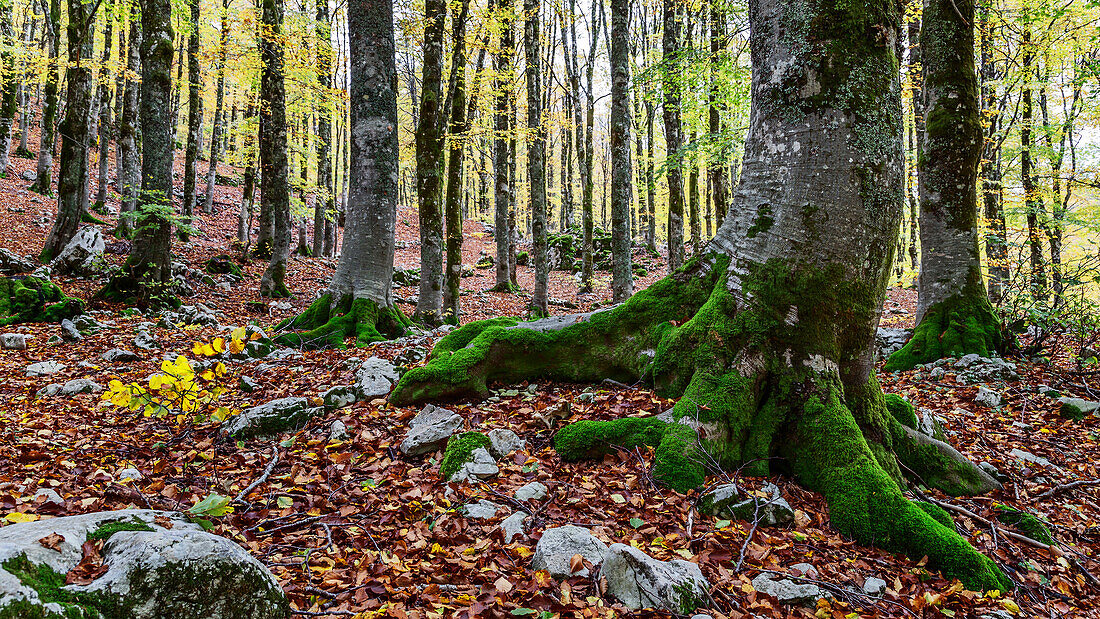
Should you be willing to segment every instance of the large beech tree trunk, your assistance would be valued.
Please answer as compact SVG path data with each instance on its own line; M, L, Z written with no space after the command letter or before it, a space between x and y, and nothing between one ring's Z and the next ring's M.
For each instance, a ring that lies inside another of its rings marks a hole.
M496 245L496 277L493 291L510 291L514 289L514 274L511 269L509 212L514 202L514 187L509 176L509 162L510 158L509 135L512 131L510 107L512 72L512 59L514 44L513 22L514 18L514 0L501 0L498 7L501 32L498 51L494 58L496 73L494 88L496 95L494 110L494 131L495 135L493 147L494 189L494 234Z
M345 338L354 337L358 346L402 335L410 323L393 301L392 283L398 187L397 80L392 3L387 1L353 0L348 5L350 48L350 121L351 145L344 241L337 267L327 291L302 314L279 325L277 329L294 328L310 330L304 333L288 333L277 338L281 343L311 348L343 347Z
M283 14L282 0L262 0L262 30L260 38L260 54L262 63L260 92L261 104L259 109L260 125L259 139L261 211L269 213L272 234L269 263L261 279L260 294L267 297L286 297L291 295L285 284L286 264L290 251L291 234L289 172L287 145L286 99L282 34Z
M1005 347L1000 322L989 301L983 280L978 232L977 178L983 143L974 52L973 3L960 8L953 0L924 0L920 41L924 71L923 90L924 133L919 172L921 263L918 282L917 326L909 343L888 360L886 370L905 370L940 358L976 353L985 357Z
M487 394L488 381L513 382L538 376L574 381L646 379L662 394L679 398L672 415L688 423L667 423L655 418L576 423L557 432L555 446L564 460L603 456L615 446L655 446L653 476L679 491L701 486L710 464L760 475L782 468L827 499L833 525L855 539L921 558L971 587L1006 590L1011 585L995 564L903 496L902 464L927 484L957 495L991 490L998 484L950 446L903 424L912 422L912 408L895 395L885 399L873 372L872 345L896 245L902 205L901 93L894 47L902 16L891 0L821 0L811 3L760 0L750 5L753 101L741 180L731 211L701 255L619 306L580 316L557 317L522 323L505 318L471 323L447 335L437 345L427 365L407 371L390 397L396 405L434 398Z

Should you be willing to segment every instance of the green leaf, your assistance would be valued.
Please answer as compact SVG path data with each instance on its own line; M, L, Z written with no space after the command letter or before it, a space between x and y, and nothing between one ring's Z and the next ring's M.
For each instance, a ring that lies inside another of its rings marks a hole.
M510 610L510 614L514 616L520 616L533 615L537 613L537 611L533 609L525 608L518 608L511 611Z
M642 519L635 517L629 520L629 525L635 529L639 528L645 523Z
M625 498L622 494L616 493L611 495L611 498L615 503L620 504L627 503Z
M285 509L293 506L293 498L286 496L281 496L277 498L277 507Z
M731 525L731 520L721 519L715 520L715 527L719 529L725 528Z
M211 493L205 498L187 511L194 515L202 515L214 517L223 516L232 511L231 502L230 498L215 493Z
M279 445L285 448L289 448L293 447L296 441L296 436L293 436L281 442L280 441Z

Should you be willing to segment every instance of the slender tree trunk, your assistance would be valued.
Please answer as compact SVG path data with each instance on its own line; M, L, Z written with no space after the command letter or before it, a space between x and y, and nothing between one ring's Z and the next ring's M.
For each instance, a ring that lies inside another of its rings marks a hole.
M22 64L23 69L22 74L23 78L19 86L20 124L20 142L15 156L28 159L35 157L28 147L28 136L32 120L35 114L35 106L31 106L31 84L36 83L36 75L32 63L25 60ZM25 23L23 41L25 49L33 49L39 13L39 3L32 3L32 12Z
M630 217L632 206L632 173L630 127L630 108L631 98L629 90L630 0L612 0L610 24L611 103L610 120L611 178L612 240L612 299L616 304L624 301L633 294L633 284L631 264L631 232Z
M1009 276L1008 263L1007 230L1003 207L1003 186L1001 180L1001 169L1000 126L1002 114L994 102L996 92L993 83L1001 77L993 58L993 40L989 18L990 9L988 1L980 3L981 87L981 97L984 117L989 119L985 137L981 171L982 192L985 216L989 230L985 238L986 252L988 263L988 294L992 303L999 303L1003 293L1003 287Z
M242 255L249 256L249 243L251 239L251 227L254 205L256 166L257 154L254 147L254 142L251 131L244 135L242 150L244 157L244 168L242 186L242 198L238 218L238 240L242 246ZM252 119L256 117L256 103L255 94L250 94L244 117L246 125L250 124Z
M31 190L44 195L51 195L53 154L56 143L56 133L58 105L59 58L61 18L60 13L60 0L49 0L49 14L44 17L46 34L48 38L49 56L46 79L44 87L44 103L40 129L40 143L36 168L36 182L31 186Z
M447 10L446 0L425 0L425 24L419 121L416 128L416 181L420 242L420 282L417 308L412 320L434 326L442 322L443 215L442 211L443 189L444 106L442 82L443 42Z
M13 8L14 0L3 0L0 4L0 177L6 177L8 168L11 142L11 131L17 109L16 95L20 81L16 71L15 54L18 45L13 24Z
M450 135L445 208L446 243L442 313L442 320L451 324L460 324L460 292L463 236L462 189L462 173L464 154L469 132L469 122L466 95L466 27L470 0L462 0L452 18L452 53L454 68L451 89L453 94L450 109ZM484 58L484 47L482 47L474 80L474 96L469 103L475 103L479 89L480 65Z
M202 141L203 102L201 97L202 75L199 56L200 48L200 0L189 0L190 14L190 31L187 50L188 58L188 101L187 140L185 154L182 215L185 226L190 226L197 200L196 192L198 169L198 161L201 155ZM179 230L180 239L186 241L188 237L187 230L182 226Z
M699 167L697 157L694 152L689 152L685 163L690 166L688 174L688 206L690 238L693 254L697 254L700 250L702 241L700 210L700 200ZM697 134L693 131L689 138L689 144L697 142Z
M548 316L548 300L549 270L547 256L546 134L542 122L542 99L540 45L540 27L539 0L524 0L525 21L524 26L524 44L526 57L527 117L528 136L527 143L527 166L529 185L529 201L532 221L531 230L533 241L534 287L528 313L538 316Z
M708 94L708 129L712 141L722 144L722 110L720 105L718 92L721 86L720 69L725 60L724 55L725 26L726 20L725 9L720 0L710 0L710 51L711 55L710 88ZM725 173L727 162L726 149L722 147L712 148L711 158L708 167L708 185L714 210L716 228L720 227L725 218L728 207L727 178ZM710 221L708 217L707 228L707 237L711 237L710 228Z
M286 264L290 251L291 233L285 86L282 32L283 16L282 0L262 0L262 34L260 39L261 77L259 118L261 126L259 144L261 209L270 213L273 230L270 261L260 282L260 294L266 297L285 297L291 295L285 284Z
M43 262L48 262L60 252L75 234L85 212L85 202L87 197L89 122L92 103L93 81L92 65L94 24L94 6L78 0L69 0L67 34L69 63L66 72L67 88L65 118L61 129L62 139L59 164L58 199L58 213L40 257Z
M921 265L918 281L917 325L910 343L889 358L885 368L893 372L946 357L958 357L973 353L986 357L1005 348L1000 322L989 301L983 279L978 235L977 178L982 148L982 132L974 54L974 4L957 5L953 0L924 0L920 46L925 77L922 90L925 121L923 156L919 161Z
M648 100L645 104L646 110L646 166L645 175L646 181L647 218L646 243L648 251L654 255L658 254L656 243L656 196L655 153L655 106Z
M578 149L582 143L585 151L585 165L582 171L583 192L582 197L582 259L581 282L578 292L592 292L594 283L593 235L594 219L594 120L595 107L594 71L601 24L598 0L593 0L592 8L589 17L592 27L589 38L590 47L586 67L586 111L583 143L578 138Z
M93 210L99 213L106 213L110 142L112 135L111 110L111 96L109 63L112 44L114 18L112 4L107 4L104 34L104 47L101 57L98 82L99 131L98 144L98 158L97 195L94 203Z
M669 271L680 269L684 259L683 244L683 218L684 212L681 150L682 144L682 131L680 113L680 63L678 57L680 50L680 16L678 3L674 0L663 0L663 62L665 66L663 82L664 99L663 114L666 148L666 178L668 186L668 224L667 228Z
M129 238L133 235L134 225L133 215L136 211L138 195L141 184L141 160L138 118L141 88L138 79L141 73L141 57L142 39L141 22L133 17L130 23L130 33L127 54L126 80L123 92L123 105L119 123L118 147L119 151L116 173L118 187L122 196L117 234L120 238Z
M923 150L925 118L922 91L922 74L920 41L921 21L920 13L916 5L918 0L909 0L912 5L906 14L910 16L906 26L906 32L908 47L908 71L913 119L913 125L910 143L915 147L907 163L907 173L909 177L909 207L910 214L909 245L908 249L911 268L917 272L919 268L919 254L917 246L919 235L918 172L918 166Z
M1031 25L1027 21L1025 4L1025 24L1023 28L1021 44L1022 51L1021 72L1024 76L1022 89L1020 109L1021 120L1020 137L1021 142L1020 161L1021 184L1024 193L1031 272L1030 277L1032 296L1037 299L1045 299L1047 295L1047 284L1041 237L1040 214L1043 210L1042 198L1038 190L1032 157L1034 120L1032 80L1035 66L1035 48L1032 42Z
M509 175L509 136L512 131L509 103L512 79L512 53L514 46L513 21L514 0L501 0L498 6L501 32L498 52L495 59L496 73L494 88L496 94L494 126L495 139L493 161L495 189L494 194L494 231L497 255L495 291L509 291L513 289L513 276L510 269L509 250L511 243L509 221L509 213L512 207L514 191Z
M225 69L227 60L229 29L229 0L222 0L222 5L220 13L220 24L217 63L215 67L217 78L215 110L210 148L209 165L207 173L206 189L202 209L204 213L209 214L213 212L214 195L217 179L217 166L221 157L222 143L226 129L225 114ZM319 5L328 0L318 0Z
M313 233L313 252L315 256L330 256L331 245L328 241L328 224L335 208L333 171L330 153L332 149L331 102L327 93L332 87L333 50L331 44L331 27L329 23L328 0L316 0L317 74L318 86L322 93L326 93L318 108L317 173L318 196L315 202Z

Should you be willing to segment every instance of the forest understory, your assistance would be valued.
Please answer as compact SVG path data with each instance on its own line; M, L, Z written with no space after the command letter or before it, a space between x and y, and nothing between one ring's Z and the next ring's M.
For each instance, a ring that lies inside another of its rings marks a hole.
M148 417L101 401L101 394L37 397L45 385L84 377L101 384L147 380L166 356L193 356L193 345L223 334L211 328L151 328L160 347L131 362L101 362L100 355L113 348L131 349L136 324L157 319L92 302L92 315L106 327L78 342L48 345L57 324L23 324L6 329L32 335L25 351L0 351L0 516L14 521L133 507L185 511L213 492L232 497L260 481L232 513L213 519L214 531L239 543L272 570L300 616L417 617L528 616L645 616L648 611L630 613L603 594L598 579L575 577L558 582L530 569L530 557L542 530L571 523L588 528L605 541L631 544L660 560L685 558L697 563L713 585L705 612L717 617L1100 617L1100 503L1097 499L1100 429L1096 415L1075 421L1059 416L1057 401L1038 391L1043 384L1068 395L1096 399L1096 375L1076 372L1065 341L1047 364L1013 358L1022 380L984 385L1002 395L1003 405L991 409L974 402L980 385L957 382L953 367L935 380L925 370L878 374L885 393L896 393L940 418L953 445L975 462L988 462L1007 477L1003 490L962 500L929 491L931 497L948 505L962 536L999 564L1018 586L1012 591L978 594L925 569L924 562L849 541L831 526L824 500L787 477L710 476L709 485L730 480L752 490L774 481L795 511L794 523L775 528L705 516L693 509L700 491L683 495L656 484L648 471L653 454L644 448L614 453L597 462L563 463L551 444L555 430L572 420L651 416L674 405L643 386L608 382L592 385L546 381L492 386L492 397L444 404L465 418L467 429L510 428L527 446L501 462L499 475L481 484L446 484L438 475L440 452L409 458L396 449L420 407L394 407L384 399L356 403L275 440L226 441L215 424ZM340 350L305 351L229 365L223 404L236 411L286 396L319 397L328 387L352 383L356 362L369 357L416 359L409 349L430 350L431 338ZM295 297L272 303L258 296L263 261L241 264L245 280L227 291L200 285L185 304L201 303L216 311L221 325L256 323L265 329L306 309L331 277L336 260L292 257L286 283ZM51 199L29 192L21 174L34 160L13 159L13 172L0 181L0 222L5 248L22 256L39 251L55 210ZM240 189L219 185L214 216L196 216L197 235L174 248L174 257L193 268L226 251L236 233ZM528 301L523 293L490 293L494 272L477 268L462 281L462 321L523 314ZM610 302L609 273L597 273L596 293L578 296L576 280L566 272L553 271L550 286L552 313L587 311ZM818 585L824 593L815 606L783 605L753 590L752 579L769 570ZM1000 504L1033 513L1046 523L1057 544L1041 549L1010 535L1014 526L997 522ZM396 267L417 267L419 239L415 211L398 212ZM882 326L912 328L917 294L911 289L890 289ZM493 242L477 221L465 222L464 264L495 254ZM532 514L527 533L506 544L499 528L504 516L520 508ZM67 294L88 300L102 282L77 278L56 280ZM502 510L486 520L465 516L458 508L481 498L500 504ZM535 480L547 485L548 496L525 503L512 498L515 489ZM53 359L66 367L51 376L28 376L26 365ZM644 288L664 275L664 261L655 256L636 288ZM407 314L415 308L415 286L393 289ZM109 259L120 264L128 252L125 241L108 240ZM886 581L881 597L863 593L868 577ZM530 291L533 270L520 266L519 285ZM61 503L34 497L42 488L55 491ZM347 428L346 438L329 436L336 419ZM250 393L236 387L244 375L258 386ZM813 565L810 573L794 572L796 563ZM126 480L119 471L133 468L141 474Z

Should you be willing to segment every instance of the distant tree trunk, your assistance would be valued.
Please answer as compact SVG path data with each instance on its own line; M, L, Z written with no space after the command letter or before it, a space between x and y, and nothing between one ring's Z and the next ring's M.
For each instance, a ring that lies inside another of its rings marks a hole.
M699 169L697 157L694 150L688 154L684 163L689 166L688 179L688 205L690 238L693 254L697 254L701 247L702 239L700 213L700 202ZM693 131L689 138L689 144L697 142L697 134Z
M229 0L222 0L222 6L220 14L220 25L217 63L215 67L217 78L215 110L210 148L209 165L207 175L206 190L202 209L204 213L209 214L213 212L214 193L217 180L217 166L221 156L222 144L226 130L224 102L225 96L225 69L228 51L229 23L228 13L229 7ZM319 6L328 0L318 0Z
M163 295L170 279L171 223L170 216L172 189L171 163L174 150L170 115L164 112L170 108L172 88L172 66L174 33L171 25L172 5L170 0L141 0L141 35L131 34L131 46L140 41L141 76L140 111L142 144L140 209L136 221L136 233L131 252L121 272L113 277L99 295L109 298L124 299L137 295L143 302L157 304L165 302Z
M720 65L724 61L725 29L725 7L720 4L720 0L710 0L710 49L711 57L710 86L708 94L708 130L713 141L723 144L721 110L718 93L720 86ZM713 147L708 168L708 186L714 208L715 226L720 227L725 218L728 205L725 147ZM707 237L710 237L710 221L708 217Z
M524 0L525 23L524 30L524 42L526 58L527 114L528 139L527 144L527 166L529 185L529 200L532 224L534 284L532 296L528 310L530 314L541 317L548 315L548 302L549 268L547 260L547 204L546 181L546 134L542 124L542 99L540 45L540 27L539 0Z
M645 101L646 115L646 168L645 173L647 212L647 227L645 240L648 251L654 255L658 254L656 243L656 200L655 149L655 106L651 101Z
M134 225L133 214L136 210L138 195L141 184L141 158L139 137L138 116L141 89L140 82L135 79L141 75L141 57L142 39L141 22L137 19L131 19L125 83L122 93L123 105L119 123L118 150L118 160L116 164L116 185L122 197L118 227L116 233L119 238L129 238L133 235Z
M250 131L244 134L242 149L244 157L244 167L242 187L242 198L238 218L238 240L242 246L244 255L249 255L249 243L251 239L251 227L254 205L256 166L256 156L253 135ZM254 94L250 94L244 117L247 126L256 115L256 100Z
M462 173L464 154L469 132L469 122L466 95L466 27L470 0L462 0L452 18L452 43L453 75L451 89L453 94L450 109L450 135L445 206L446 242L446 255L442 307L442 318L444 322L458 325L460 317L460 283L462 263L463 221L461 202L463 197L462 184ZM484 47L482 47L474 80L474 96L469 103L476 101L480 77L480 65L484 58Z
M668 186L668 259L670 272L679 269L683 262L683 217L684 213L681 150L682 142L682 132L680 112L680 76L678 55L680 51L680 25L679 4L674 0L663 0L663 60L664 66L663 89L664 95L663 114L666 148L666 178Z
M20 142L15 155L21 158L33 158L34 154L28 148L28 136L32 120L35 114L37 105L31 105L31 84L35 84L37 80L36 67L30 62L25 59L22 63L22 79L19 85L19 92L18 96L20 113ZM24 48L31 49L34 45L39 13L39 3L32 3L32 11L27 17L24 24L23 42Z
M418 303L412 320L432 326L440 325L442 319L443 241L442 201L443 197L443 153L444 141L442 77L443 45L447 8L446 0L425 0L425 23L419 121L416 128L416 182L420 241L420 278Z
M993 40L989 18L990 9L987 2L980 3L981 88L980 92L984 117L988 119L982 159L981 178L985 218L990 229L985 238L986 252L988 263L988 295L994 304L1001 302L1004 284L1009 279L1008 264L1007 230L1003 206L1003 187L1001 179L1001 154L1000 139L1002 113L993 102L996 95L994 82L1001 78L993 58Z
M65 118L61 129L62 139L59 164L58 199L58 213L40 257L43 262L48 262L60 252L74 235L84 215L87 196L89 124L94 80L90 61L93 55L94 5L78 0L69 0L67 32L68 51L67 86Z
M266 297L285 297L291 295L285 284L286 264L290 250L291 230L289 192L285 87L282 32L283 14L282 0L262 0L262 26L264 30L260 39L261 77L259 117L261 126L259 144L261 209L266 209L270 215L273 229L270 261L261 279L260 294Z
M315 256L330 256L331 244L327 243L329 219L334 216L335 200L333 169L331 157L332 143L331 102L329 96L326 94L318 107L317 174L318 194L314 208L313 243L313 252ZM329 20L328 0L316 0L317 75L318 87L325 94L332 88L332 75L333 53L331 42L331 27Z
M13 23L13 8L14 0L2 0L0 4L0 83L0 132L0 177L6 177L8 168L11 140L11 131L17 109L16 100L18 85L21 81L16 72L15 59L15 52L18 42L16 38Z
M184 55L182 51L184 47L184 33L180 31L180 38L175 48L181 51L175 59L176 67L176 76L172 101L171 112L171 119L173 144L175 144L178 133L179 123L179 116L182 105L181 102L181 95L183 84ZM173 171L174 169L174 160L173 162Z
M925 122L923 155L919 161L921 260L915 330L910 341L886 362L887 371L907 370L918 364L974 353L985 356L1004 350L1006 343L999 320L989 301L983 279L978 235L977 178L982 149L982 133L974 55L973 3L960 6L953 0L925 0L922 15L921 47L924 78L922 93Z
M399 169L397 84L392 3L352 0L348 6L350 46L350 166L344 244L332 281L324 294L299 316L282 324L280 328L310 329L304 333L287 333L277 339L284 344L311 348L343 347L345 338L354 337L358 346L402 335L410 324L393 300L392 283Z
M112 109L110 104L111 96L109 63L111 52L114 20L112 4L108 4L105 12L104 47L101 57L98 82L99 131L98 144L98 176L97 195L94 203L93 210L99 213L106 213L110 142L112 132L111 113Z
M919 254L917 248L919 236L919 207L917 195L918 179L918 166L923 150L925 118L923 101L921 94L922 73L920 39L921 25L920 11L915 6L920 0L909 0L912 5L906 14L910 16L906 29L908 48L908 70L913 117L913 133L910 142L915 148L913 155L907 162L907 169L909 177L909 206L910 214L909 245L908 249L911 268L917 272L919 268Z
M578 138L578 150L583 146L585 153L585 165L582 171L583 192L582 197L582 259L581 280L578 292L584 293L592 292L594 283L593 231L594 225L594 118L595 108L594 73L596 54L600 37L601 16L599 0L593 0L589 20L592 26L589 38L590 48L586 66L586 111L583 143ZM576 52L576 41L574 37L574 52Z
M495 189L494 202L494 232L497 252L495 291L513 291L513 275L510 270L509 249L511 243L509 221L509 213L512 207L514 192L509 176L509 135L512 131L510 107L512 72L512 52L514 48L513 20L514 0L501 0L498 6L501 32L498 52L495 59L496 77L493 87L496 93L494 127L495 138L493 160Z
M1060 300L1065 289L1062 268L1063 257L1062 252L1065 230L1067 209L1072 190L1072 170L1063 197L1062 186L1063 165L1065 161L1067 138L1071 140L1075 122L1080 109L1079 105L1083 100L1083 80L1076 78L1073 82L1072 94L1067 105L1063 103L1064 117L1059 127L1052 125L1048 105L1046 86L1049 81L1048 75L1043 81L1040 92L1040 108L1043 120L1043 135L1050 164L1051 192L1051 216L1045 230L1049 245L1051 261L1050 266L1052 291L1056 299ZM1048 74L1052 70L1048 62L1047 69ZM1073 158L1071 151L1071 166Z
M1039 217L1043 207L1042 198L1038 191L1032 156L1034 119L1032 81L1035 65L1035 53L1030 24L1024 23L1021 43L1022 53L1021 72L1024 76L1023 80L1020 109L1021 119L1020 138L1021 142L1020 159L1021 182L1024 195L1031 269L1030 278L1032 296L1037 299L1045 299L1047 295L1047 286Z
M629 57L630 39L630 0L612 0L610 26L611 99L610 122L611 178L612 244L612 301L620 304L633 294L631 251L632 244L630 218L632 207L632 173L630 129L631 125Z
M182 214L185 227L190 225L196 205L196 192L198 168L198 161L201 155L202 141L203 102L201 97L202 79L199 54L200 50L200 0L188 0L190 11L190 32L188 40L188 101L187 140L185 152ZM179 230L180 240L187 241L188 233L182 226Z
M44 87L44 103L40 129L40 143L36 168L36 180L30 189L44 195L51 195L53 154L56 142L56 130L58 106L59 60L61 18L60 13L60 0L49 0L49 14L44 17L46 35L48 38L49 56L46 79Z

